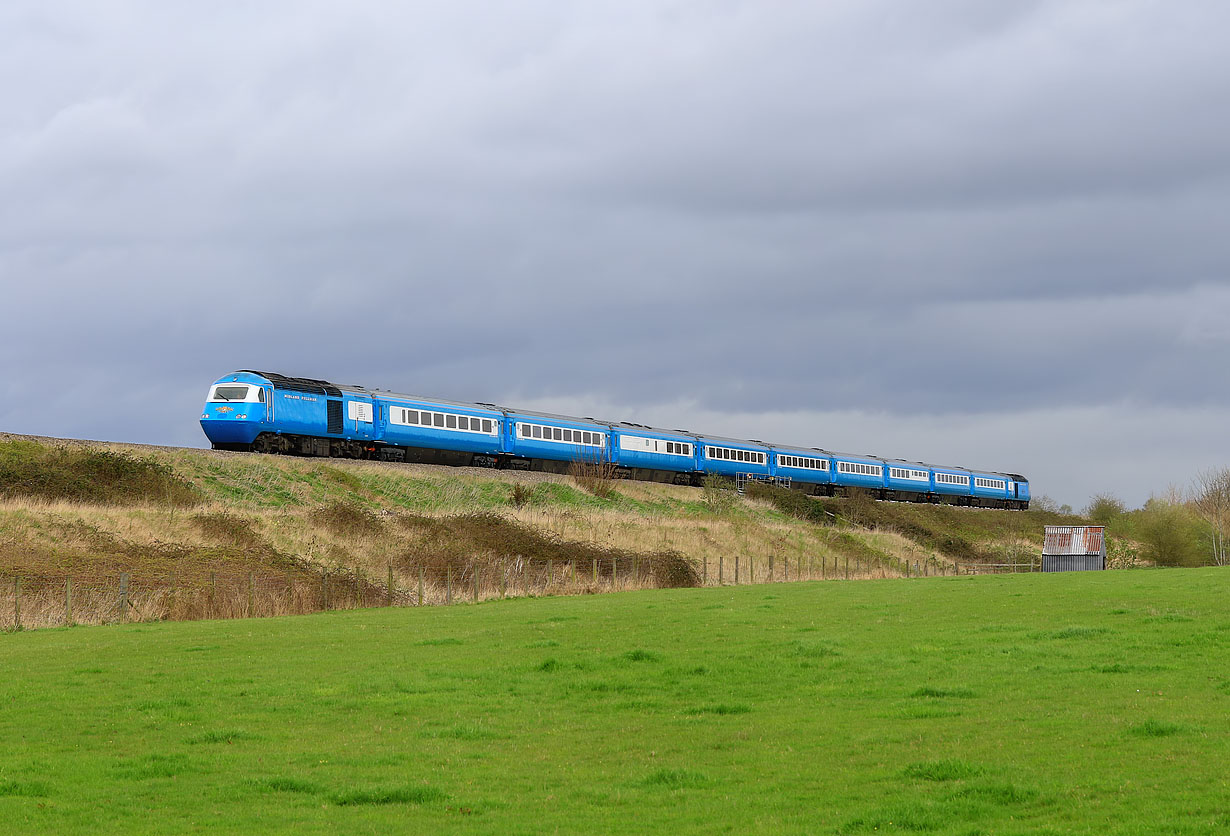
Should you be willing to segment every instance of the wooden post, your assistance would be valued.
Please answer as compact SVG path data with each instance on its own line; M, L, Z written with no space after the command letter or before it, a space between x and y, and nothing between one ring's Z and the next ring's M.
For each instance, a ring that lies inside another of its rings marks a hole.
M848 580L850 579L849 563L849 559L848 554L844 560L844 569L845 579Z
M506 558L502 561L500 593L501 599L507 598L508 562Z
M593 581L594 586L597 587L598 579L598 562L597 558L594 558L592 563Z
M122 621L126 621L127 617L129 589L129 577L128 573L121 573L120 580L120 617Z
M480 570L477 564L474 566L473 589L473 601L476 605L479 602Z
M827 580L827 556L822 556L821 561L821 572L822 580Z
M548 591L553 586L554 582L553 563L553 559L549 559L547 566L547 585Z
M572 582L574 586L576 582L576 564L575 560L570 562L571 583Z
M71 578L66 578L65 585L65 626L72 626L72 601Z
M612 588L613 590L618 588L618 558L612 558Z
M775 558L774 554L770 554L769 558L768 577L767 583L772 583L774 580Z
M247 614L247 617L251 618L254 617L254 573L249 571L248 578Z
M446 605L452 605L452 569L450 564L446 571Z
M707 554L703 558L703 565L702 586L708 586L708 569Z
M326 570L322 577L323 603L323 609L328 610L331 608L329 577L329 572Z
M424 605L424 590L425 572L424 568L421 564L418 569L417 605L420 606Z
M216 594L216 572L210 572L209 586L207 602L208 610L208 616L212 618L215 614Z
M754 584L755 582L755 558L753 557L748 560L748 565L749 583Z
M633 587L635 588L639 587L640 583L639 558L634 556L633 561L632 577L633 575Z
M21 584L20 577L14 576L14 622L15 630L20 631L22 628L21 619L20 602Z
M390 562L387 567L386 605L387 606L391 607L393 603L394 581L393 567Z
M736 553L734 560L734 581L735 585L739 585L740 579L740 556Z

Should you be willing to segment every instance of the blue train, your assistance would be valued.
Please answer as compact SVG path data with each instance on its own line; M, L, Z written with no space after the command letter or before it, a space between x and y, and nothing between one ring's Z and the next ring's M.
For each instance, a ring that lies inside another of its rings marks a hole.
M815 495L837 495L858 487L882 499L934 502L1017 509L1029 508L1029 482L1019 474L974 470L700 434L685 431L511 409L485 403L462 403L334 384L321 380L244 370L221 377L209 389L200 424L215 449L545 471L565 473L575 461L609 461L620 477L699 486L707 474L718 474L735 480L772 480Z

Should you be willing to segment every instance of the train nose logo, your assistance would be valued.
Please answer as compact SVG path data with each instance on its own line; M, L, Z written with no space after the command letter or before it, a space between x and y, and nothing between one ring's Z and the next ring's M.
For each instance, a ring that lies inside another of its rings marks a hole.
M233 408L229 406L221 406L217 408L217 412L222 413L228 413L233 411Z

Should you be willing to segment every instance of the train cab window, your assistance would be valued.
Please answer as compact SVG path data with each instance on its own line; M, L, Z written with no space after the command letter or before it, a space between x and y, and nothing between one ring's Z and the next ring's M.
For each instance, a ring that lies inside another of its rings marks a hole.
M258 388L257 392L258 398L258 402L265 403L265 392L263 386L262 388Z
M245 385L218 385L214 390L211 396L210 400L219 401L242 401L247 398L249 391L249 387Z

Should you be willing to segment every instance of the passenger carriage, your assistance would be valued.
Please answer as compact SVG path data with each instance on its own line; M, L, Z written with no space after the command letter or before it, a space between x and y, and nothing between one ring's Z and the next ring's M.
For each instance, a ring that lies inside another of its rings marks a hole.
M826 487L832 485L832 458L831 454L818 448L802 448L774 447L772 451L772 475L781 481L789 480L790 487L810 493L824 493Z
M565 473L574 462L595 462L610 461L610 425L591 419L582 419L537 412L506 411L509 430L505 437L505 451L509 457L510 467Z
M610 425L611 441L610 460L631 478L647 481L667 482L690 484L699 473L697 437L683 431L658 429L635 423L623 422Z
M872 457L835 453L832 458L833 484L843 488L859 488L879 492L886 488L884 461Z
M698 461L698 467L707 474L715 474L736 480L743 476L761 479L767 479L771 474L769 462L770 447L755 442L712 436L696 436L700 454Z

